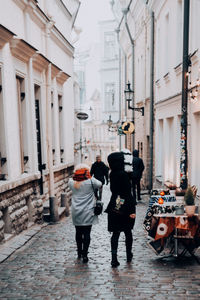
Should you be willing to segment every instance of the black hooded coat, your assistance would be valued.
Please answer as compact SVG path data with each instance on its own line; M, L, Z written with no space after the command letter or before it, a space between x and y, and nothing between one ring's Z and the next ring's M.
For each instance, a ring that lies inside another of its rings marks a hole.
M130 180L128 174L124 170L124 158L123 153L117 152L108 155L108 162L111 170L110 177L110 188L112 193L110 201L105 211L108 215L108 232L119 231L125 231L133 228L135 219L130 218L130 214L136 213L135 212L136 201L131 192L131 185ZM119 214L115 212L116 200L118 196L125 201L123 205L123 213Z
M144 168L143 160L140 158L139 157L139 152L138 150L134 150L133 153L133 164L132 162L133 167L133 171L132 175L134 180L137 182L141 180L142 174L144 170L145 166Z

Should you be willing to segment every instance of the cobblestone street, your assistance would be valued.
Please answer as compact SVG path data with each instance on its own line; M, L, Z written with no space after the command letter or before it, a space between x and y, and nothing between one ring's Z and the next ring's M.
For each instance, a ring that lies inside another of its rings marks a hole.
M107 230L107 223L106 214L101 216L99 224L93 227L91 244L88 264L83 264L76 259L76 248L74 240L74 235L75 231L70 218L66 218L56 225L50 225L44 228L37 234L24 246L4 262L0 266L0 299L78 299L156 299L160 300L165 299L199 299L200 295L200 267L195 260L189 259L187 261L165 260L160 260L146 244L147 240L143 230L142 225L147 204L147 196L143 196L143 200L137 207L137 220L134 232L134 258L132 264L127 265L126 260L124 242L124 236L121 235L119 247L119 256L120 266L116 269L110 268L110 236ZM103 197L106 203L109 198L109 192L106 186Z

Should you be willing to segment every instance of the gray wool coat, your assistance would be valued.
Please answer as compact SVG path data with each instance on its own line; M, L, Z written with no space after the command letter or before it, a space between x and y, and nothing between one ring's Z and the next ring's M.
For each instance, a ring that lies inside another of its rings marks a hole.
M95 189L99 189L102 185L102 183L96 179L92 178L87 180L82 181L80 186L77 190L74 186L75 181L73 179L69 179L69 186L72 191L72 205L71 209L72 217L73 224L76 226L84 226L93 225L97 219L97 218L94 214L94 209L95 201L94 192L92 187L91 180Z

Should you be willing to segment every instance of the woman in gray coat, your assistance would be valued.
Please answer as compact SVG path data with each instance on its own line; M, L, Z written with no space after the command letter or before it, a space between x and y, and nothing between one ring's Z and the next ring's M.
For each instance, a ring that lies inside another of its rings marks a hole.
M99 189L102 185L102 183L96 179L91 177L89 169L89 166L84 164L80 164L75 168L75 172L72 179L69 180L69 186L72 191L72 209L71 207L72 215L72 220L74 225L76 229L76 241L77 245L78 259L83 258L84 263L88 262L88 250L90 243L90 235L92 226L97 220L97 216L94 215L94 206L95 202L94 194L94 190Z

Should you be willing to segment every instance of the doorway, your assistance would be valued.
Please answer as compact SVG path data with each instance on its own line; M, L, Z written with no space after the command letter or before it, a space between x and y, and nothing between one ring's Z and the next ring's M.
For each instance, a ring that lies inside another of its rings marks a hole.
M36 130L37 148L38 168L41 174L41 178L39 180L40 193L42 196L43 192L43 179L42 172L43 168L42 161L42 154L41 137L41 126L40 117L41 119L40 112L40 99L39 101L40 93L40 87L36 85L35 86L35 107L36 125Z

